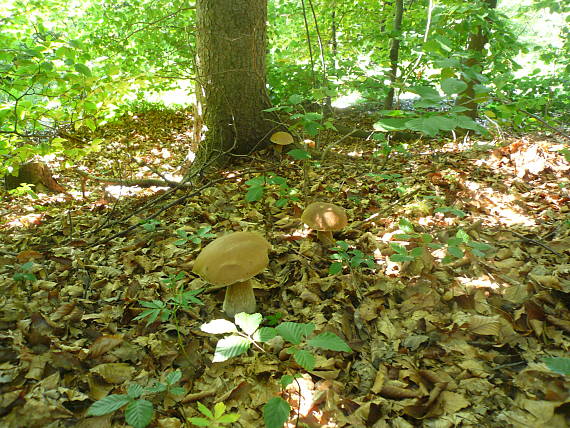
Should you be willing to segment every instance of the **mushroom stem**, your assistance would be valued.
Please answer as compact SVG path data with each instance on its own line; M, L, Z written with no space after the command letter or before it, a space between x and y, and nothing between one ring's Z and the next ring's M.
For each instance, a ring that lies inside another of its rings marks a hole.
M236 314L241 312L254 313L256 309L256 303L252 285L250 280L239 282L229 285L226 292L223 304L223 309L227 316L233 319Z
M335 245L336 243L335 239L333 238L332 231L317 231L317 237L319 240L323 245L323 246L328 247Z

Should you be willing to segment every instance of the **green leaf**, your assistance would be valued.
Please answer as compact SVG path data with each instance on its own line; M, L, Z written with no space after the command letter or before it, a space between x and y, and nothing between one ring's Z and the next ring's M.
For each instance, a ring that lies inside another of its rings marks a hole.
M235 315L235 324L239 327L248 335L252 335L258 328L261 323L263 318L260 313L249 314L241 312Z
M377 131L383 132L387 132L407 129L406 123L409 118L384 118L386 119L381 119L373 124L373 129Z
M225 412L226 407L224 403L223 402L219 402L214 405L214 417L216 420L220 418Z
M314 355L310 352L306 350L296 350L293 354L294 360L302 367L306 370L310 371L314 369L316 360Z
M249 339L239 336L230 336L220 339L217 344L214 355L213 362L222 362L227 360L231 358L242 354L248 351L251 345L251 341Z
M129 424L136 428L145 428L151 421L153 417L153 406L152 402L144 399L140 399L132 402L126 407L125 412L125 421Z
M265 404L263 408L263 416L266 428L282 428L286 421L288 420L291 409L289 405L286 401L279 397L274 397Z
M141 396L144 392L144 387L138 384L131 384L127 389L127 395L132 398L137 398Z
M290 375L283 375L280 380L280 384L282 389L284 389L295 380L294 376Z
M262 327L260 330L259 328L257 340L261 341L262 342L267 342L277 336L277 332L275 328L267 327Z
M399 219L399 225L400 229L409 234L414 233L414 225L409 219L402 217Z
M181 379L182 375L182 373L180 369L178 369L170 373L166 376L166 380L167 384L172 385L176 383Z
M288 99L288 103L292 105L301 104L299 103L303 102L303 98L301 95L295 94L293 95L291 95Z
M277 334L281 336L285 340L292 344L297 345L314 331L315 325L311 323L303 323L285 322L280 324L276 328Z
M343 268L343 264L340 262L334 262L329 266L328 273L330 275L335 275L341 272Z
M442 80L441 85L442 90L448 95L457 94L465 91L468 87L467 83L455 78L449 78Z
M455 236L463 242L466 243L470 241L471 239L469 235L463 229L459 229L456 234Z
M449 246L447 251L448 251L449 254L456 258L461 258L464 256L464 252L458 247L454 246Z
M205 406L202 403L198 402L197 403L198 411L210 419L214 419L214 416L212 412Z
M308 345L322 349L334 351L351 352L351 348L338 336L331 332L324 332L307 341Z
M404 255L407 255L408 253L407 249L402 244L396 243L389 243L390 246L396 253Z
M201 331L212 334L220 334L233 333L238 331L234 323L224 319L216 319L202 325L200 328Z
M299 160L310 159L311 157L310 153L302 149L295 149L288 151L287 154L292 157L296 160Z
M570 358L564 357L548 357L543 359L543 361L549 369L556 373L564 375L570 375Z
M169 389L169 392L173 395L182 395L186 393L186 390L182 387L173 387Z
M86 65L79 63L75 63L74 66L75 70L85 76L89 77L93 74L91 74L91 70Z
M234 413L230 413L222 415L218 419L217 417L217 422L221 424L230 424L235 422L240 419L240 414Z
M414 259L414 257L410 255L396 254L393 255L389 257L389 259L394 262L404 262L413 261Z
M205 418L199 417L192 417L187 420L193 424L199 426L208 427L212 424L211 420Z
M163 392L167 390L167 386L161 382L155 381L153 385L144 389L146 393L154 394Z
M248 202L254 202L259 201L262 199L264 191L264 187L262 186L258 186L260 187L251 187L246 193L245 200Z
M124 394L112 394L107 396L102 399L97 401L90 406L86 414L88 416L100 416L105 415L119 409L130 402L131 402L131 398Z

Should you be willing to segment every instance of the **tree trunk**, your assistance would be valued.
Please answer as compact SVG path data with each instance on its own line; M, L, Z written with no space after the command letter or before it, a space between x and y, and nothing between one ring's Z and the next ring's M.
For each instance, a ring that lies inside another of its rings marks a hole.
M400 37L401 37L400 33L403 17L403 0L396 0L395 5L395 9L393 25L393 30L396 35L391 39L390 46L389 56L391 67L389 74L390 84L389 92L386 96L384 103L384 110L391 110L393 106L395 90L394 86L397 79L398 62L399 58Z
M277 117L262 110L272 107L266 92L266 41L267 0L197 0L196 5L197 90L197 98L207 131L205 140L200 144L195 162L204 164L223 159L230 155L244 155L263 147L277 125L270 120Z
M489 40L489 28L484 28L480 23L469 37L467 49L469 57L465 60L464 65L466 69L462 75L462 79L467 85L467 89L459 95L455 104L467 108L463 114L473 119L478 118L478 101L476 95L475 86L481 83L476 74L481 72L482 68L483 58L485 54L485 46ZM497 8L497 0L483 0L489 10Z

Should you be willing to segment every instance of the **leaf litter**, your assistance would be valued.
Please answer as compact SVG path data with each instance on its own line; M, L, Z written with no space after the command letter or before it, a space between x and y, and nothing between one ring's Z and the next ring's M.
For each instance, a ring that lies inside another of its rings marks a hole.
M72 199L40 194L40 199L6 197L1 201L0 300L0 417L5 427L123 426L121 412L105 416L85 417L90 404L111 394L124 394L133 382L147 387L179 367L186 395L176 398L158 394L154 399L157 427L181 427L189 417L200 417L197 401L212 409L217 402L241 415L235 426L263 426L262 406L278 394L294 409L286 426L340 427L569 426L570 380L545 365L546 358L567 356L570 345L570 243L568 167L554 138L539 134L494 141L460 140L415 140L402 152L395 151L386 159L374 141L348 137L336 145L337 135L325 130L316 143L329 148L324 159L315 148L308 169L288 155L256 154L247 163L239 161L220 180L181 204L176 204L128 233L121 233L154 213L168 201L152 203L160 189L152 186L121 194L108 189L104 181L85 180L81 174L136 179L156 178L153 169L171 177L179 173L192 138L187 125L192 118L185 112L149 111L99 131L107 156L90 155L74 167L62 168L62 158L52 161ZM273 244L269 268L255 279L259 313L287 322L314 323L316 332L335 333L351 346L353 353L318 352L313 371L303 373L276 342L267 348L277 359L256 351L223 362L211 363L217 338L200 330L200 325L222 317L223 289L212 287L197 295L203 301L166 316L159 312L155 321L134 320L146 308L139 302L168 301L178 289L197 290L208 286L191 273L194 258L215 235L238 230L259 230ZM375 261L374 270L365 265L329 275L332 249L324 249L299 221L306 198L337 203L348 211L349 226L334 236ZM286 180L265 185L260 201L246 201L247 181L269 172ZM303 376L280 392L279 378L293 371ZM172 201L186 189L170 195Z

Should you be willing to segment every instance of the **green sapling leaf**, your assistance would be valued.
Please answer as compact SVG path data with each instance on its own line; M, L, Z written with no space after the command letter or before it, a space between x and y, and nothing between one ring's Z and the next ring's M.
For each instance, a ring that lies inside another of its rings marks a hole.
M129 403L132 399L128 396L124 394L112 394L107 396L102 399L97 401L90 406L86 414L88 416L100 416L105 415L111 413Z
M238 330L234 323L224 319L217 319L204 324L200 328L201 331L212 334L219 334L234 333L238 331Z
M219 340L216 345L213 362L222 362L227 360L231 358L242 354L248 351L251 345L251 341L249 339L239 336L229 336Z
M297 345L314 331L315 325L311 323L303 323L285 322L280 324L276 328L277 334L281 336L285 340L292 344Z
M261 323L263 318L260 313L248 314L243 312L235 315L235 324L239 327L248 335L252 335L259 327Z
M125 412L125 421L129 424L136 428L145 428L151 421L153 417L153 406L152 402L144 399L140 399L132 402L126 407Z
M279 397L274 397L269 400L263 407L263 416L266 428L282 428L285 423L289 417L291 409L289 405L286 401Z
M331 332L324 332L307 341L308 345L318 348L333 351L352 352L351 348L338 336Z

